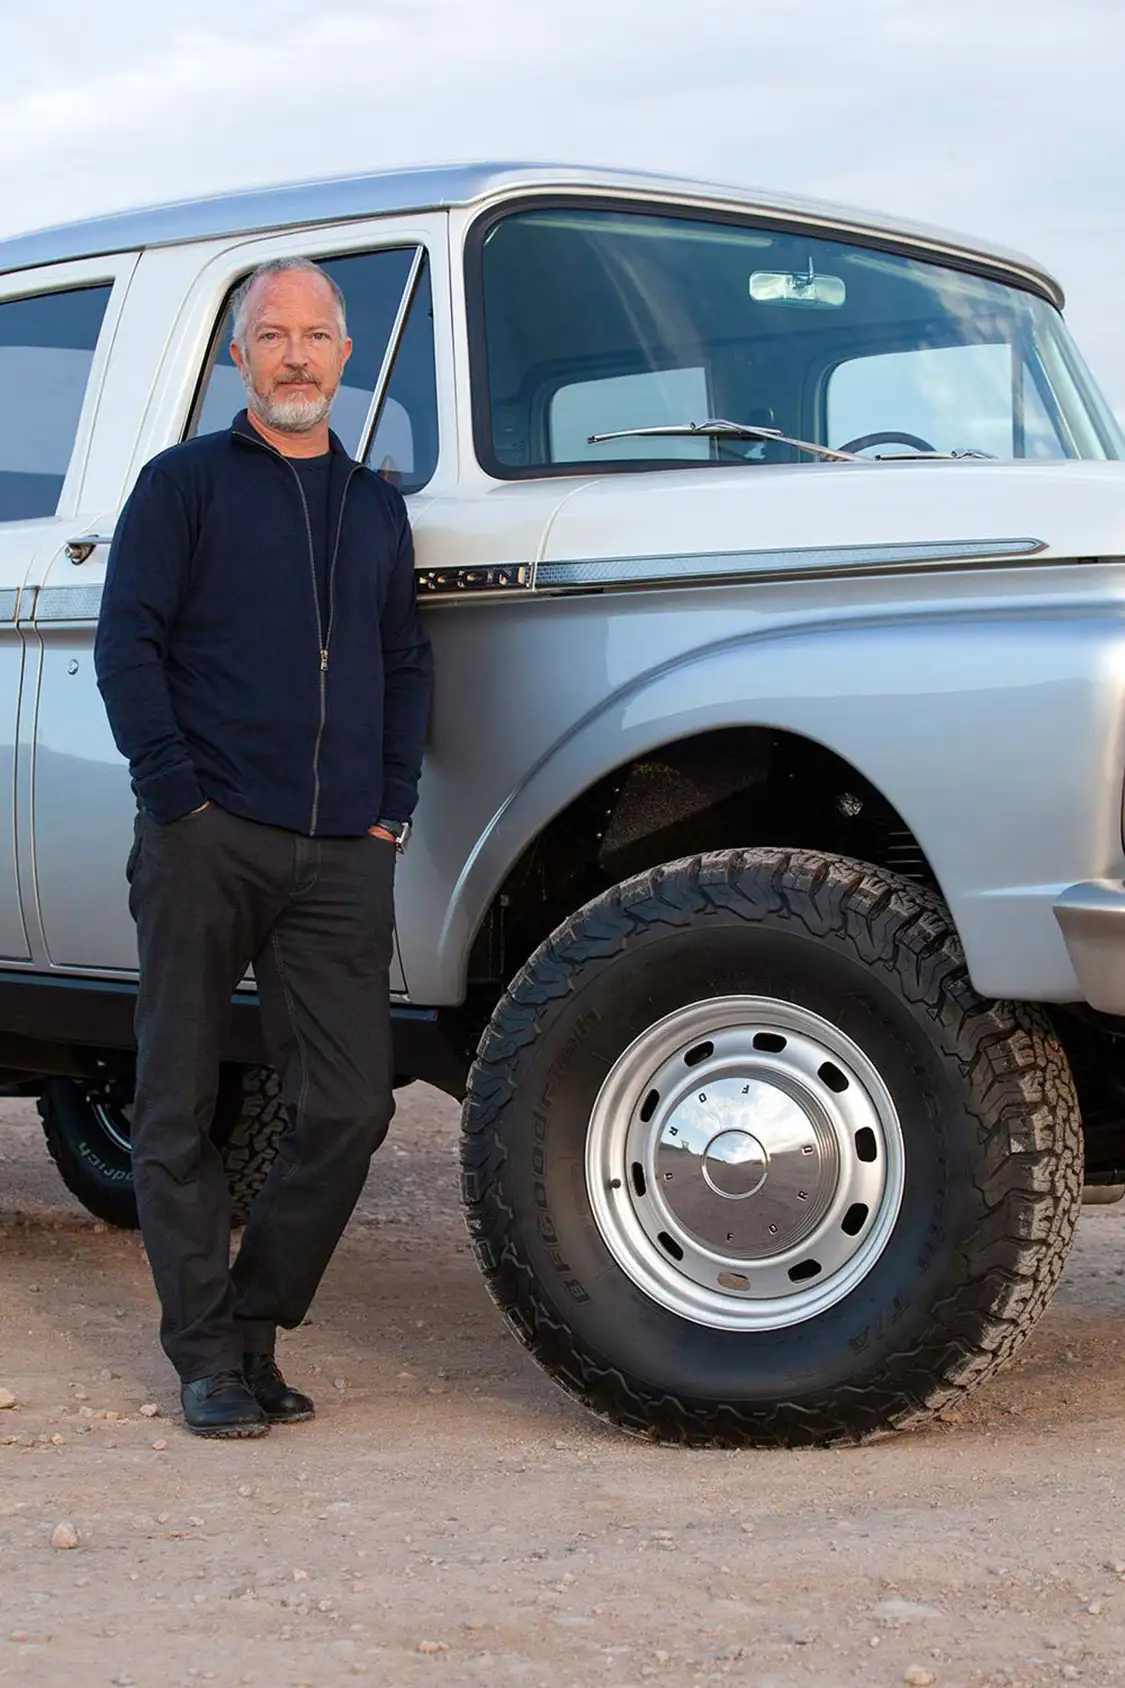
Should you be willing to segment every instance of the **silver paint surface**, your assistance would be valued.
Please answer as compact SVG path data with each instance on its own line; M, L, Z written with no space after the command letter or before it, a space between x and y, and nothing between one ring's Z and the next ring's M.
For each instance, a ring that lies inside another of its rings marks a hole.
M728 206L815 227L894 237L897 242L1005 270L1061 307L1064 293L1055 278L1031 257L927 225L888 219L871 212L727 184L696 181L650 173L542 163L484 162L367 173L291 182L131 210L31 232L0 241L0 274L75 258L299 226L469 206L496 196L547 190L595 191Z

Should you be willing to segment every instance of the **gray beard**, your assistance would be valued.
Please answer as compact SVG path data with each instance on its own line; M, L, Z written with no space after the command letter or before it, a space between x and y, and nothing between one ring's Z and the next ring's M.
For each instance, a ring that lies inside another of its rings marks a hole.
M300 434L309 432L327 419L335 395L325 395L322 391L317 398L308 398L299 394L285 399L275 394L261 394L251 383L245 372L243 378L247 393L249 408L268 426L282 432Z

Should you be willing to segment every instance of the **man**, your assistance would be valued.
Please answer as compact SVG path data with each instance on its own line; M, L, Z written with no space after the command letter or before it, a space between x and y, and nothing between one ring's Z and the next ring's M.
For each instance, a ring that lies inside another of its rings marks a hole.
M402 497L381 478L351 460L327 422L350 350L340 289L309 260L277 260L257 268L235 295L232 351L249 401L228 432L198 438L160 454L144 468L122 516L111 551L95 654L99 685L118 747L128 759L139 809L127 873L140 957L133 1161L139 1217L162 1308L161 1342L178 1372L187 1427L205 1436L248 1436L313 1415L313 1402L286 1384L274 1360L275 1331L303 1320L393 1115L389 1004L394 860L415 804L431 688L431 655L416 612L411 534ZM290 1121L231 1268L229 1201L220 1157L209 1136L233 989L253 963L267 1047L280 1073Z

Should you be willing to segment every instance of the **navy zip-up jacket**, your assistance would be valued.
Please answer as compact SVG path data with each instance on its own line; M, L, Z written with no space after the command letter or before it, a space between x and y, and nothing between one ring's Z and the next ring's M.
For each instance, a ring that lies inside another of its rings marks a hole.
M431 656L416 607L411 531L403 499L385 480L355 462L331 434L329 602L319 627L312 534L303 490L292 464L253 429L243 410L229 431L202 436L164 452L145 465L121 517L111 550L95 647L97 678L117 746L128 759L138 802L160 823L172 822L210 799L236 815L311 836L360 836L378 819L407 820L415 806L432 686Z

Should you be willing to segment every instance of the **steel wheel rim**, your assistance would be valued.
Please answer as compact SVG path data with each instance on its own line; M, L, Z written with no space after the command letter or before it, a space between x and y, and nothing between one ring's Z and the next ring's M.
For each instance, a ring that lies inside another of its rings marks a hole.
M585 1177L600 1235L622 1271L656 1304L697 1324L732 1331L777 1330L811 1319L842 1300L867 1276L886 1246L899 1212L906 1172L902 1129L890 1094L869 1058L842 1030L803 1006L768 998L735 995L689 1004L646 1029L622 1054L606 1077L593 1107L587 1137Z
M116 1105L103 1098L90 1097L90 1105L93 1113L105 1135L115 1146L127 1154L131 1154L131 1138L128 1128L130 1123L131 1105L122 1106ZM125 1122L126 1129L122 1129L121 1121Z

